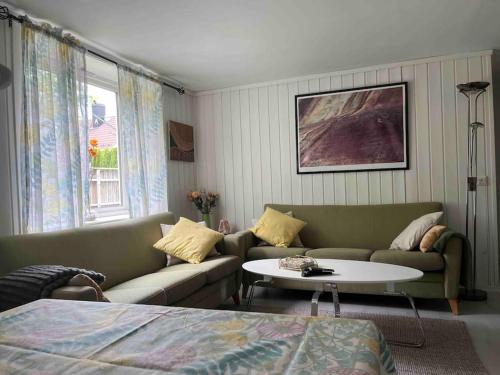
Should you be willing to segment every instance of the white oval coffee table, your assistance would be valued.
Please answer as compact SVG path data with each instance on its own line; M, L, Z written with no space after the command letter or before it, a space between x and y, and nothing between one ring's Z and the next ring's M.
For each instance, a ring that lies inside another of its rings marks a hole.
M247 309L251 306L255 286L273 286L273 279L282 279L298 281L313 284L315 290L311 302L311 316L317 316L319 296L324 292L331 292L333 301L335 317L340 317L340 308L337 285L342 284L370 283L385 284L385 290L384 294L400 296L407 298L414 312L421 335L421 339L416 342L391 342L400 345L415 347L422 347L425 342L425 337L419 314L412 297L404 292L396 292L394 284L421 279L424 272L413 268L389 264L372 262L329 259L316 259L320 267L334 269L334 275L302 277L301 272L283 269L279 268L279 259L263 259L243 263L243 269L249 272L263 276L265 280L257 280L252 284L247 302Z

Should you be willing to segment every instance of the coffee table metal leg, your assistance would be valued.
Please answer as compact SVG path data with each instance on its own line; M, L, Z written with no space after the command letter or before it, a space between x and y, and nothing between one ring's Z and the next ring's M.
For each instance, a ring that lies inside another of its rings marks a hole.
M420 348L424 346L426 341L424 328L418 311L415 305L413 297L404 292L399 292L399 296L400 295L406 298L409 302L414 313L415 317L418 327L420 335L420 338L413 342L400 341L396 340L392 341L389 341L389 343L396 345L408 347L413 347Z
M318 308L319 298L323 291L319 290L317 291L315 291L312 297L311 304L311 316L318 316Z
M405 297L408 301L414 313L415 319L417 324L420 337L415 341L385 340L390 344L406 347L420 348L424 346L426 341L425 333L421 319L418 311L415 305L413 297L412 297L405 292L401 291L399 292L391 291L389 292L385 292L386 295Z
M319 298L321 294L325 291L330 291L332 294L332 299L334 310L334 315L336 318L340 317L340 307L338 293L337 285L334 283L326 283L322 285L322 289L315 291L312 297L311 304L311 316L318 316L318 310Z
M337 284L333 283L330 283L326 284L330 290L332 294L332 300L334 308L334 314L335 318L339 318L340 316L340 306L338 292Z
M261 286L265 287L268 286L272 286L272 280L270 279L265 279L263 280L257 280L252 283L251 287L247 301L247 305L246 306L247 310L249 310L253 299L255 286Z

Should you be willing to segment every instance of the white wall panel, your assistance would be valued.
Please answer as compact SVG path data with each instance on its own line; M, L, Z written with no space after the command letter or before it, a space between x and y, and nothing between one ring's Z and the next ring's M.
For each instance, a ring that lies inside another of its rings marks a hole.
M415 69L414 65L402 67L402 80L408 82L408 139L409 169L405 171L405 186L406 202L418 202L418 172L416 167L417 163L416 121L415 90Z
M415 99L416 121L416 135L417 161L416 165L418 177L418 191L419 201L431 201L431 195L430 160L429 117L429 106L428 83L428 64L424 63L420 63L415 66Z
M169 160L169 156L167 154L168 192L168 201L169 211L173 212L177 217L182 216L190 218L197 218L197 214L186 197L187 192L197 188L196 184L197 176L204 173L205 168L197 168L196 164L199 160L203 161L200 166L206 166L206 156L208 153L209 141L199 149L195 149L195 163ZM202 126L197 126L199 113L209 114L209 109L206 104L211 97L208 97L203 100L196 100L196 109L194 97L188 93L181 96L176 91L169 89L165 89L164 94L164 111L165 127L168 136L168 121L171 120L194 126L195 138L199 129L207 130L209 125L205 118L203 119Z
M254 216L253 170L255 168L252 145L250 118L250 104L249 89L240 90L240 117L241 133L242 137L241 144L243 182L243 195L237 198L243 201L245 214L243 227L247 227L251 225L251 221Z
M447 225L461 231L465 230L465 208L464 201L466 190L467 102L456 90L456 84L474 80L491 81L491 54L487 52L457 56L447 56L313 76L200 93L195 95L198 126L208 129L200 129L197 146L200 157L196 165L199 186L215 186L221 195L220 216L226 216L236 230L250 227L252 218L260 217L264 203L325 204L371 204L428 201L440 201L445 204ZM306 93L397 82L408 81L408 140L410 169L403 171L380 171L297 175L296 170L295 95ZM480 286L495 286L498 278L495 186L479 187L478 212L478 273ZM492 94L490 89L479 103L479 120L487 124L479 133L479 175L489 176L489 181L496 181L494 159Z
M291 186L292 190L292 204L303 204L302 183L302 175L297 175L297 158L296 139L295 116L295 102L294 97L299 93L298 82L293 83L289 84L289 126L290 130L289 137L290 149L292 157L291 160L291 178L292 182ZM262 206L253 213L256 214L262 212Z
M240 91L236 90L231 92L231 120L233 132L232 137L233 163L234 177L233 175L235 197L234 201L236 222L239 227L244 226L244 219L245 215L244 208L244 200L240 199L243 195L243 157L240 151L242 147L241 130L241 108L239 92Z
M457 144L457 129L456 104L455 69L455 65L453 60L441 62L442 105L443 145L444 171L444 191L445 195L444 200L447 206L448 224L454 228L461 228L461 223L460 219L459 194L458 163Z
M259 122L259 92L257 88L251 88L249 94L250 127L250 134L252 165L253 206L253 214L252 218L257 217L260 213L264 204L262 188L262 181L263 177L261 163L261 142ZM251 225L247 221L246 226ZM229 218L233 222L234 218Z
M279 110L279 135L280 139L279 143L280 145L279 154L281 178L281 200L284 202L292 202L292 186L291 177L294 173L293 168L295 162L292 157L290 140L292 139L293 129L289 126L290 122L289 117L289 105L288 86L285 84L279 84L278 93L279 98L278 102Z

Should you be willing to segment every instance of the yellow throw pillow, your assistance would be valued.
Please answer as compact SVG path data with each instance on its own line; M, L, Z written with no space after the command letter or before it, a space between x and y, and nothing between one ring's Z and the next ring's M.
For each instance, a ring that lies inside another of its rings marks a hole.
M168 232L168 234L153 245L156 249L161 250L172 256L179 258L190 263L196 264L201 263L218 241L223 239L223 234L205 227L185 218L181 217L177 224Z
M306 224L305 222L287 215L268 207L255 226L249 229L257 237L276 247L288 247L300 231Z
M439 238L443 232L446 228L446 226L440 225L435 225L428 230L423 237L420 244L420 251L425 252L429 251L432 246Z
M299 247L303 248L305 246L304 245L301 240L300 235L301 234L297 234L297 235L294 239L290 244L289 247ZM261 241L257 246L261 247L266 246L270 246L270 244L265 241ZM294 218L292 210L287 212L284 214ZM258 221L258 219L252 219L252 226L256 225Z

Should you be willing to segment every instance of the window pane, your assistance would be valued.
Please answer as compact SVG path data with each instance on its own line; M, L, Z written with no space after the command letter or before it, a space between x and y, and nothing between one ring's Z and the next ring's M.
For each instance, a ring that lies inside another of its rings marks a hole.
M90 144L89 153L91 157L90 188L90 201L93 214L97 217L110 216L114 216L121 213L111 208L121 208L122 204L119 164L118 141L117 97L115 92L107 89L89 84L88 87L88 102L89 124L88 135Z

